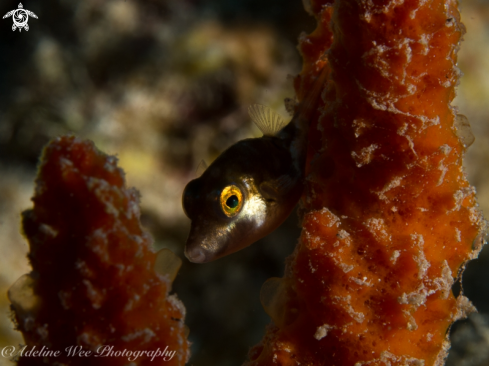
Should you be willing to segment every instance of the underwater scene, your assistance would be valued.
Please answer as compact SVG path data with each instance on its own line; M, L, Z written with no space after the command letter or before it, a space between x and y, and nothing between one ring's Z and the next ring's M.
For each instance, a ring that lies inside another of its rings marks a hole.
M489 107L489 3L481 0L447 1L259 0L104 0L22 2L3 0L0 7L0 209L0 366L13 365L236 365L421 365L480 366L489 364L489 249L484 244L489 205Z

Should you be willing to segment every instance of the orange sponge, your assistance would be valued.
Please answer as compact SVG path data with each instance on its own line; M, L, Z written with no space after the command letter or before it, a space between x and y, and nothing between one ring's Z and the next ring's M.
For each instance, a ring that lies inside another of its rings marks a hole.
M73 137L62 137L53 141L45 148L37 178L33 209L23 212L23 227L30 246L29 258L33 269L31 273L20 278L9 291L15 318L27 344L26 353L35 346L39 352L44 347L46 357L20 356L19 365L55 364L76 365L162 365L184 365L190 353L184 327L185 308L175 295L168 295L171 285L171 277L156 273L154 267L157 256L152 249L152 237L141 229L138 192L125 187L123 171L117 167L115 158L98 151L90 141L82 141ZM80 349L90 358L80 356ZM48 351L59 352L50 355Z
M299 38L305 66L295 83L299 99L304 96L317 72L317 64L327 62L331 71L323 91L323 104L311 126L307 186L303 201L303 231L297 247L287 265L286 274L280 285L267 284L262 291L264 306L274 321L261 343L251 350L247 365L442 365L448 348L447 333L452 322L475 309L464 295L454 297L450 288L467 260L475 257L480 250L485 223L477 206L474 189L467 181L462 168L463 152L473 140L467 121L450 105L460 73L456 66L456 54L464 30L455 1L390 0L370 1L339 0L333 3L317 0L308 5L318 21L318 28L310 35Z

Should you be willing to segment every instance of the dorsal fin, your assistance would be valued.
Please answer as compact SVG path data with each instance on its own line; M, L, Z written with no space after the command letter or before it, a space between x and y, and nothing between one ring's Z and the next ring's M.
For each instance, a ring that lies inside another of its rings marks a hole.
M255 104L248 107L248 112L252 120L262 132L265 136L273 136L277 134L281 129L287 125L287 122L278 114L268 107L259 104Z

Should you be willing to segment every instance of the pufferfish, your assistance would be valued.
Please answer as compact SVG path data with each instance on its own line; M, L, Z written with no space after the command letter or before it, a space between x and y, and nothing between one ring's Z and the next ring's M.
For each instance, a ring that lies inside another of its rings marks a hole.
M223 152L203 173L200 177L189 182L184 190L182 200L185 213L191 220L191 226L185 249L185 255L193 263L204 263L217 259L245 248L275 230L290 214L298 202L303 191L308 129L311 119L316 111L326 73L325 66L306 98L295 109L294 116L288 124L266 107L259 105L254 105L249 108L250 117L263 133L262 138L250 138L239 141Z

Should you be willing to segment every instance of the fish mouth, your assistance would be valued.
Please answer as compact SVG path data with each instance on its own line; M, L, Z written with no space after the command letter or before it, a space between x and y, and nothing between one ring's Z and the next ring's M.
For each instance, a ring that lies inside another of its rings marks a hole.
M219 258L222 251L226 246L227 236L225 232L223 233L219 226L210 224L206 221L202 220L197 224L192 222L188 238L185 245L184 254L189 261L193 263L207 263Z
M205 263L206 261L206 257L205 252L202 248L196 247L192 247L194 248L186 248L184 252L185 255L188 260L193 263Z

